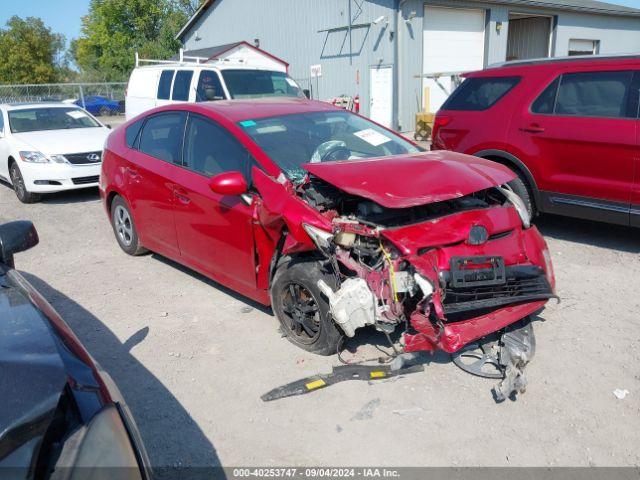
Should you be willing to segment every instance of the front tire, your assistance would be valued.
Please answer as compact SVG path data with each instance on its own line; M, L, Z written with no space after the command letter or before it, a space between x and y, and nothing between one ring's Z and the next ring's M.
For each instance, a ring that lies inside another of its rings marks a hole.
M23 177L17 164L13 162L10 167L9 172L14 191L16 195L20 202L27 204L35 203L40 200L41 196L38 194L30 192L26 189L26 186Z
M336 353L342 338L342 334L333 321L329 312L329 304L317 285L318 280L322 280L335 289L335 277L317 260L300 260L294 259L279 266L276 271L270 291L272 307L282 327L283 331L291 343L307 351L321 355L328 356Z
M117 241L122 250L126 253L133 256L144 254L148 251L141 245L130 208L122 197L116 196L111 205L111 221L114 233Z

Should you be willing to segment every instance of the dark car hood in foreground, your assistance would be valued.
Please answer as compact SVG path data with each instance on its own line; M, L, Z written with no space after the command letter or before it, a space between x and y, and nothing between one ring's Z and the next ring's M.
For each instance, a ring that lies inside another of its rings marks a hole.
M67 375L56 338L52 333L47 320L9 280L2 269L0 269L0 441L0 466L18 466L31 460L32 449L37 448L37 439L43 435L55 410L60 397L67 381ZM16 448L22 444L25 448Z
M514 179L516 174L500 164L480 158L447 151L437 151L405 156L398 156L368 159L321 163L309 163L302 166L310 173L350 194L366 198L388 208L406 208L449 200L506 183Z

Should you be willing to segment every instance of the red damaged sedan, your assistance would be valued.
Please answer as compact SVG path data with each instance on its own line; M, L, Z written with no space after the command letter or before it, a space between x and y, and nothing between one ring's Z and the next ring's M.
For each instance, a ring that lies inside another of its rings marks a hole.
M370 325L388 334L400 330L403 352L443 350L452 354L498 333L501 354L493 360L481 356L474 359L474 368L498 360L508 383L504 391L508 394L523 386L522 369L533 353L533 340L529 317L554 296L555 283L548 249L520 198L507 186L516 176L507 168L491 161L452 152L425 152L399 135L357 115L323 103L297 99L265 99L261 100L174 105L158 108L134 119L110 134L104 154L99 188L117 240L124 252L134 255L150 250L177 261L265 305L271 305L289 340L303 349L323 355L335 354L344 336L353 337L360 328Z

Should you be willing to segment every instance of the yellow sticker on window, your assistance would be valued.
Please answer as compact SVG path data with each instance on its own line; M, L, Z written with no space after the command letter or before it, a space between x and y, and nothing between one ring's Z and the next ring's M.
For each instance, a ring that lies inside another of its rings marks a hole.
M386 372L382 371L373 371L371 372L370 373L370 378L382 378L386 377Z

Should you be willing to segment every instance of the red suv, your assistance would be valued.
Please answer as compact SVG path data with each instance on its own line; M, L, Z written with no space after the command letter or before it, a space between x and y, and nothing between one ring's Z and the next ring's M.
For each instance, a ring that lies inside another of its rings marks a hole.
M466 79L450 97L437 114L433 135L433 150L446 149L486 158L508 166L520 177L511 186L529 205L530 211L547 212L640 227L640 161L638 117L640 81L640 56L553 59L535 61L511 62L466 75Z
M529 225L529 217L522 200L504 185L515 177L511 171L495 162L451 152L426 152L402 137L362 117L324 103L293 99L262 101L226 101L165 106L139 116L111 133L102 159L101 194L117 240L124 252L136 255L148 249L178 261L243 294L273 308L289 340L307 350L329 356L339 349L343 335L353 337L357 329L369 325L388 334L396 330L403 334L401 347L406 351L441 349L451 353L496 331L522 337L517 351L500 357L514 362L507 394L521 381L520 370L531 356L522 345L532 339L528 317L554 296L554 281L548 249L536 228Z

